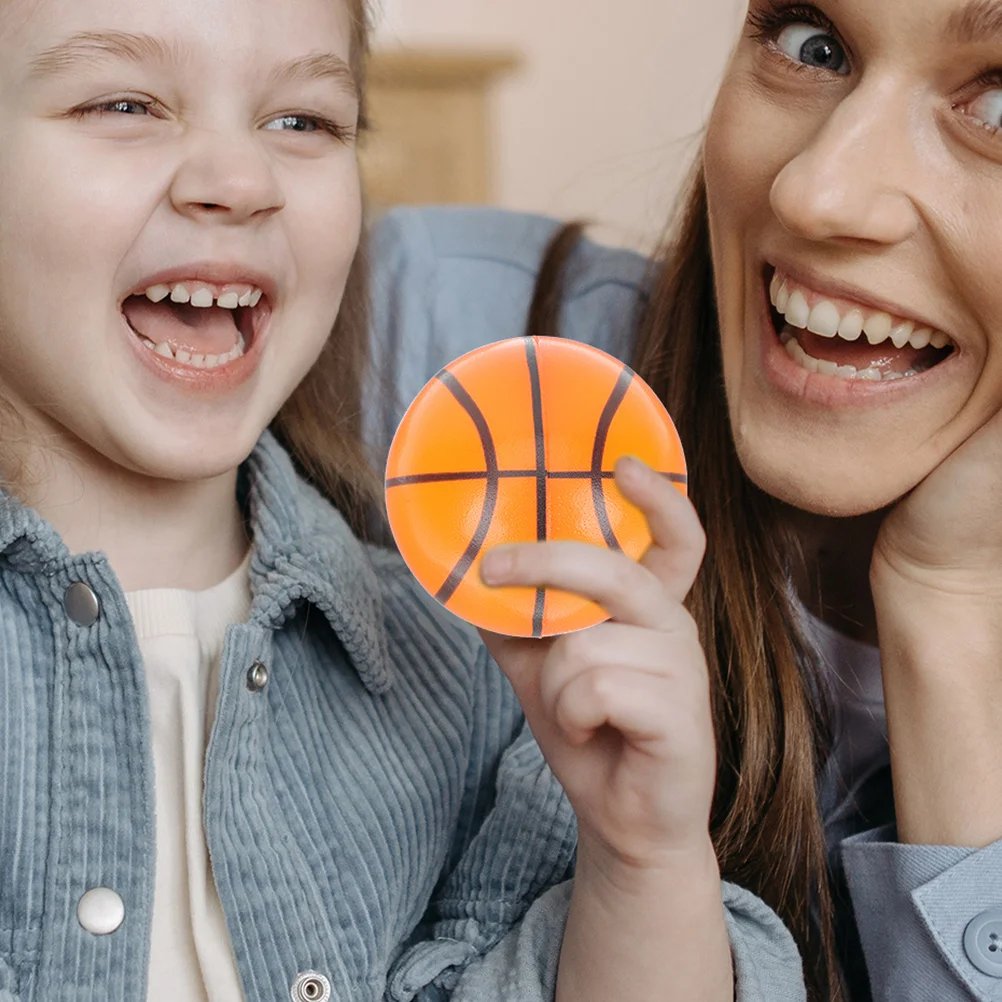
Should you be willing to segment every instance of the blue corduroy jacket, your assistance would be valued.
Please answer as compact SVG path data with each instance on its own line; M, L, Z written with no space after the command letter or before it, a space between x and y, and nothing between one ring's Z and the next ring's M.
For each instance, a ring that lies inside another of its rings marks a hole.
M402 1000L452 986L459 970L508 931L540 892L566 878L574 854L575 818L529 736L513 693L472 630L445 612L416 585L397 556L359 543L335 509L295 475L288 456L268 432L240 473L254 537L250 621L229 627L220 665L220 697L205 768L205 831L246 999L256 1002L285 1000L301 971L318 971L331 982L333 999ZM154 880L154 796L146 686L141 655L120 585L102 554L71 555L50 525L5 494L0 518L0 1001L28 1002L131 1002L144 998ZM77 919L77 901L96 886L114 890L125 903L126 921L111 935L94 936ZM99 617L86 627L68 616L63 597L77 583L88 585L100 602ZM268 684L258 692L247 685L248 670L258 660L268 668Z
M304 972L321 974L337 1002L547 1002L553 995L576 836L574 815L527 729L511 688L472 630L422 591L395 552L358 542L336 509L296 475L289 457L269 431L240 470L239 491L253 536L250 619L227 630L220 666L220 693L205 766L204 823L214 873L247 1002L285 1002ZM102 553L71 554L51 525L10 496L0 497L0 1002L134 1002L145 999L155 860L154 794L147 694L141 654L120 584ZM761 944L796 965L793 944L762 903L736 888L727 888L728 917L737 954L752 958ZM78 902L93 888L109 888L125 903L125 921L111 934L95 935L77 920ZM87 587L99 603L93 623L66 596ZM745 978L744 998L758 1002L800 996L765 994ZM757 981L770 964L745 965Z

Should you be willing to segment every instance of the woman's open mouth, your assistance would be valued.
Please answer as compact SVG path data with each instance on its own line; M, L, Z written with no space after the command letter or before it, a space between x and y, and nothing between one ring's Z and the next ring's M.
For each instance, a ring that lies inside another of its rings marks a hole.
M956 346L948 335L932 328L918 325L914 321L843 300L832 300L795 281L777 269L763 275L768 286L773 326L790 357L803 368L811 372L847 380L887 381L913 377L939 364L953 353Z
M246 283L214 284L198 279L156 285L126 298L121 308L128 326L146 348L159 356L195 369L216 369L231 363L244 355L259 335L271 311L270 304L261 289Z

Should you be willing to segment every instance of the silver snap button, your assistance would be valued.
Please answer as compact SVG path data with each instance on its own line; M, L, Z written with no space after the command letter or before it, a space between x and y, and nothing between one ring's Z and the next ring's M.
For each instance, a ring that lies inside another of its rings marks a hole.
M122 898L113 890L101 887L89 890L79 900L77 910L78 921L85 930L95 935L105 935L115 932L121 925L125 916L125 907Z
M1002 907L983 911L969 923L964 934L964 948L970 962L981 972L996 978L1002 978Z
M247 687L252 692L259 692L264 689L268 682L269 678L269 674L267 666L259 660L255 660L248 671L247 676Z
M86 627L90 626L98 619L100 612L100 603L94 591L87 585L81 582L76 582L65 591L63 602L65 611L69 618L80 626Z
M291 989L291 996L292 1002L329 1002L331 995L331 986L329 980L323 975L314 971L307 971L299 974Z

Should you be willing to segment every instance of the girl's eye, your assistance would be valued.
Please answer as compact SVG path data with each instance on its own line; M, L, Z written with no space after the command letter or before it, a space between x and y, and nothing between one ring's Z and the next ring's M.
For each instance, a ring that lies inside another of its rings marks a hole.
M81 109L79 113L81 116L88 113L103 114L120 114L136 116L148 115L151 111L151 103L135 99L118 99L101 104L94 105Z
M796 23L783 28L776 37L775 44L778 49L796 62L812 67L831 71L841 75L847 75L849 71L848 60L845 52L841 45L832 35L820 30L815 26L804 23Z
M992 131L1002 130L1002 90L996 87L983 93L963 108L964 113L968 116L979 121Z
M264 128L273 131L288 131L302 133L323 133L329 135L342 142L349 143L354 139L355 133L353 129L346 127L326 118L319 116L295 113L280 116L270 121Z
M264 128L284 130L289 129L300 132L310 132L323 130L323 126L316 117L296 114L282 116L268 123Z

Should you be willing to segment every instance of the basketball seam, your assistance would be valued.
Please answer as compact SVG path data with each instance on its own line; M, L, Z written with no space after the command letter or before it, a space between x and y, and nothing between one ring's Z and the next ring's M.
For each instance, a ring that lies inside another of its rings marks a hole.
M486 465L486 488L481 516L473 536L466 549L436 593L436 598L444 604L452 597L482 546L492 521L498 495L497 458L492 434L485 418L475 401L452 373L443 368L436 376L446 387L469 415L480 437Z

